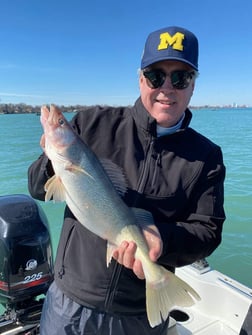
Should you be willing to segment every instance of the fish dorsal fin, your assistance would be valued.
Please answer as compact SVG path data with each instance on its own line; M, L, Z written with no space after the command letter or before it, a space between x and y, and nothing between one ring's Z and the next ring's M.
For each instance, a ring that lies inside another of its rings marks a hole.
M128 188L128 184L124 173L122 168L110 160L108 159L101 159L100 162L105 171L119 195L122 197L126 194Z
M140 229L143 232L145 232L152 235L153 237L151 240L151 244L154 244L156 239L156 238L160 239L160 234L157 227L156 226L152 215L151 212L148 211L140 208L131 208L133 212L136 219L136 224Z
M136 222L139 227L144 228L148 226L155 225L155 223L152 215L151 212L148 211L141 208L137 208L133 207L131 208L136 218Z

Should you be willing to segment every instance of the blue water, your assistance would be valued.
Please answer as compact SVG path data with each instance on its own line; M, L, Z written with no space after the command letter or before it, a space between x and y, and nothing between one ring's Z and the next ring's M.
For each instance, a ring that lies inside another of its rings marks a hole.
M227 218L224 228L222 245L207 259L212 267L252 288L252 189L251 185L252 177L252 109L222 109L220 110L199 110L193 111L194 115L192 125L195 129L203 133L222 147L225 162L227 169L227 175L225 185L225 207ZM0 115L0 141L1 145L0 158L0 195L20 193L28 194L27 183L27 168L41 153L39 142L42 131L40 124L39 117L34 114L26 114L22 115ZM63 204L41 203L49 219L54 249L56 250L63 217ZM73 115L67 114L68 119Z

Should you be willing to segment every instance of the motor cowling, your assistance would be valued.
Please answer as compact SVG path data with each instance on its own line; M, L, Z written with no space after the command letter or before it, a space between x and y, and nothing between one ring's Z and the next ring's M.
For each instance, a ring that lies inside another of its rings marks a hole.
M43 210L39 204L28 195L20 194L14 195L0 196L0 302L4 305L15 305L15 303L25 301L38 295L45 293L53 279L53 259L51 239L47 219Z

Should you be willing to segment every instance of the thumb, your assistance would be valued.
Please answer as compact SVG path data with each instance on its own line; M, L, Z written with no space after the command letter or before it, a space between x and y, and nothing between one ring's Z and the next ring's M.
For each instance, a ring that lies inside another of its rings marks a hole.
M160 256L162 253L163 248L163 244L158 228L154 225L149 225L145 227L143 227L143 233L148 245L149 249L149 254L150 258L152 261L156 261Z

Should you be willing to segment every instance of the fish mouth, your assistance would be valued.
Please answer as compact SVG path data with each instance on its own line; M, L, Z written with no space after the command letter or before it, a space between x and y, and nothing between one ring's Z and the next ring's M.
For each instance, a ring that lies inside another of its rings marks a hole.
M66 121L59 108L56 106L52 104L51 106L50 104L50 112L49 109L45 105L41 107L41 117L40 117L42 125L49 124L47 125L54 126L63 126L66 122Z
M51 124L60 125L58 126L64 125L65 121L65 120L61 112L57 106L53 105L50 105L50 110L48 120L49 123Z
M49 117L49 111L48 109L44 104L41 108L40 120L43 126L46 123Z

